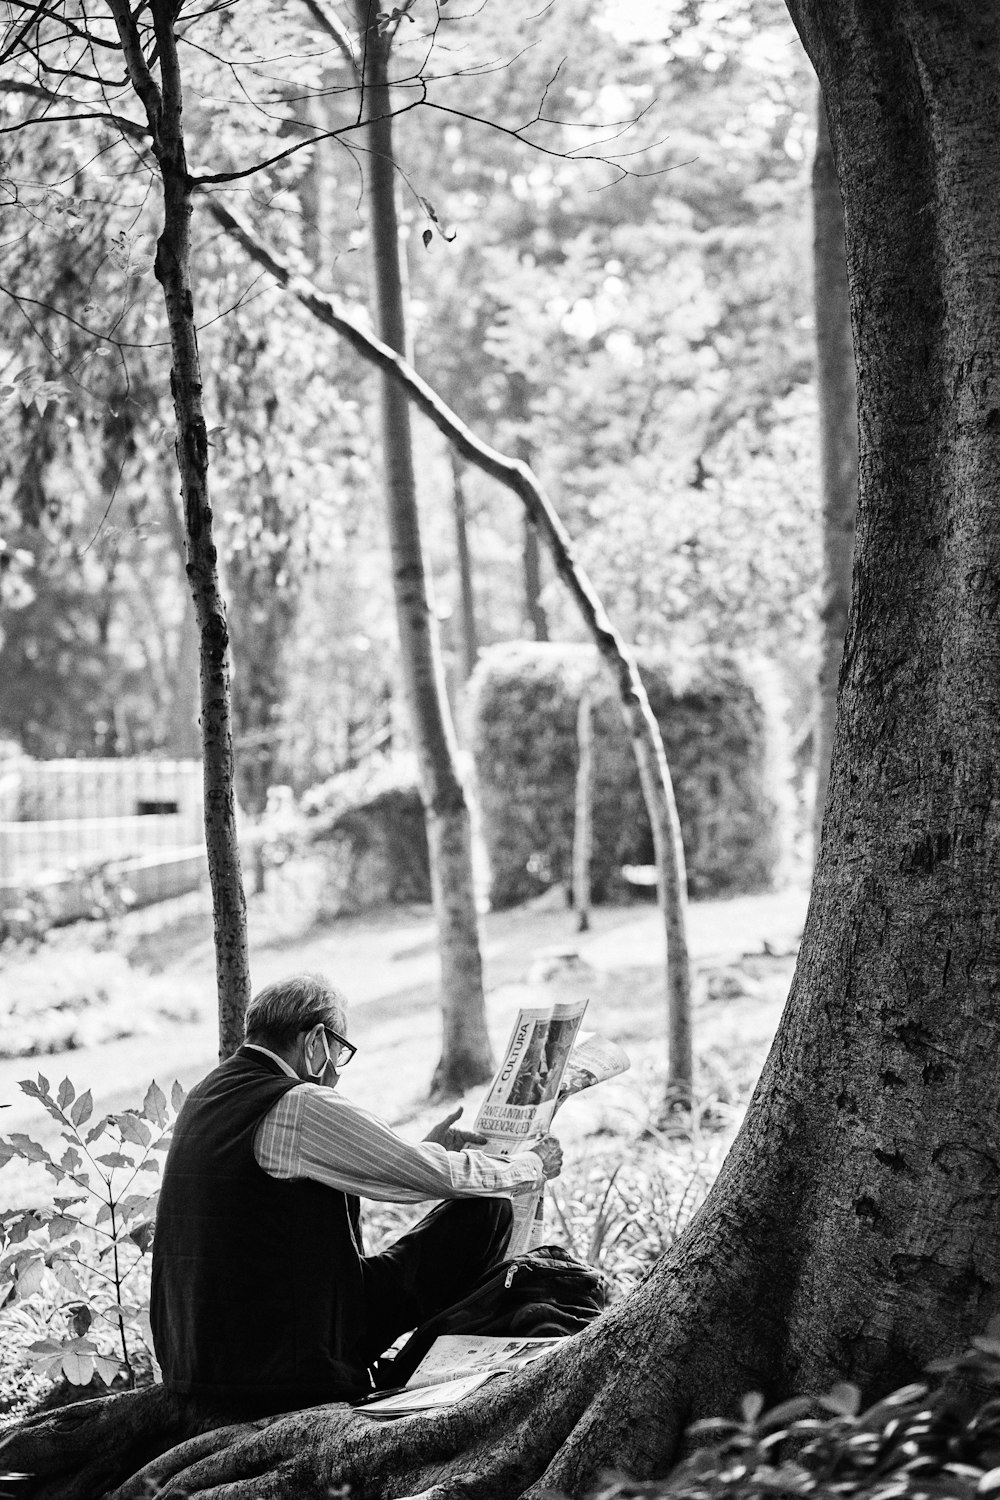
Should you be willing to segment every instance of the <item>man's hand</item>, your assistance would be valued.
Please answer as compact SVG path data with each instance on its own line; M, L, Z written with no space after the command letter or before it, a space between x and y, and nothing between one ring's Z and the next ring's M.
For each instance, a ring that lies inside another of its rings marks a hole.
M484 1144L488 1138L484 1135L454 1128L454 1123L463 1112L460 1105L448 1116L427 1134L425 1141L439 1144L449 1151L462 1151L468 1146L476 1146Z
M529 1149L541 1159L545 1181L560 1175L563 1162L563 1151L559 1142L553 1135L543 1135Z

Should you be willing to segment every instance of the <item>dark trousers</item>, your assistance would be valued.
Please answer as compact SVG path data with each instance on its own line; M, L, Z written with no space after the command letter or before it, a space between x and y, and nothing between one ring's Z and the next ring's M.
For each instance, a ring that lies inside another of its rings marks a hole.
M504 1256L512 1227L512 1207L506 1198L468 1198L440 1203L384 1252L363 1258L365 1313L365 1336L352 1358L369 1367L394 1340L465 1297L477 1280Z

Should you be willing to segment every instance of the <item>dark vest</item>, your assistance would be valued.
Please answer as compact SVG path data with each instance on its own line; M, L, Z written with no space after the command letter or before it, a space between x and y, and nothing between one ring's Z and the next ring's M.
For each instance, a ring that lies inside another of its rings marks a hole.
M151 1320L155 1351L168 1389L229 1404L276 1411L358 1396L370 1387L364 1370L353 1355L362 1332L363 1306L358 1199L309 1180L280 1181L266 1174L253 1157L253 1136L262 1117L297 1082L259 1052L241 1049L192 1089L178 1116L165 1166L156 1220L152 1260Z

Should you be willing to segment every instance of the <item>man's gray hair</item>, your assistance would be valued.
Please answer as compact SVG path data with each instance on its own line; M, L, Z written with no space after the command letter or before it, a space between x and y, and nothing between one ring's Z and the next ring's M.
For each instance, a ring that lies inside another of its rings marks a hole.
M321 975L303 974L272 983L258 992L248 1007L245 1019L246 1041L283 1049L293 1045L298 1035L319 1023L342 1032L346 1017L346 1002L342 994Z

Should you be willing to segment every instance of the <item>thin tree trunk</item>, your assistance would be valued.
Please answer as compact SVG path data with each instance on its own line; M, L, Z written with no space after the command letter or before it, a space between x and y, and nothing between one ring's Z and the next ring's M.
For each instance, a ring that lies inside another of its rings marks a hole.
M548 619L541 601L541 559L538 530L530 514L526 511L522 517L522 575L524 594L524 616L531 638L539 642L547 642L549 638ZM533 456L528 433L530 406L528 383L523 372L513 371L508 378L510 407L517 424L514 445L514 454L525 466L530 468Z
M526 616L533 637L536 641L545 642L549 639L548 622L546 612L541 602L541 562L538 531L531 517L525 513L522 519L522 554Z
M185 604L170 662L170 690L167 714L167 745L171 753L179 758L196 757L201 748L198 726L198 698L199 637L198 620L191 602ZM184 525L173 495L164 495L164 506L168 532L186 586L187 582L186 566L187 546Z
M457 745L446 694L429 579L423 556L412 449L409 402L399 384L383 371L380 383L383 453L395 598L405 687L417 751L427 818L433 898L438 925L442 975L443 1041L432 1089L436 1095L458 1094L492 1075L493 1061L487 1028L473 871L470 816L457 765ZM400 355L406 350L405 319L400 260L388 61L392 32L378 30L378 6L371 0L358 0L357 10L362 47L367 154L363 164L369 212L376 327L380 338Z
M610 620L587 574L576 562L569 537L534 473L520 461L510 459L480 440L387 342L368 333L344 312L336 301L296 274L228 209L212 200L208 207L218 223L316 318L337 333L384 374L452 442L460 456L515 493L534 522L601 655L614 679L625 724L631 740L651 827L658 878L658 897L666 941L665 975L668 1051L668 1099L680 1102L690 1097L693 1071L691 1032L691 974L686 932L686 883L683 847L673 790L659 729L633 655Z
M452 496L459 581L460 644L463 680L467 681L472 674L478 661L479 647L465 496L463 478L463 462L449 443L448 452L452 475Z
M858 446L856 381L846 263L843 210L822 92L817 88L817 135L812 174L814 296L816 331L823 528L823 566L820 659L814 741L816 780L814 816L814 850L818 853L826 798L835 721L837 693L850 601L858 480Z
M219 1057L227 1057L241 1044L250 986L246 915L235 820L228 627L218 578L208 481L208 451L189 259L192 184L187 170L182 123L182 90L173 25L174 9L164 0L151 0L160 82L156 82L145 60L133 16L125 0L109 0L132 85L145 109L163 185L165 222L157 244L154 272L163 289L172 353L171 383L177 427L175 449L181 481L188 560L187 570L200 630L200 674L206 844L212 893L219 1015Z
M585 684L580 695L577 719L577 738L578 760L576 777L573 858L573 903L577 916L577 928L581 933L589 930L590 920L592 844L594 785L594 710L593 695L589 684Z

